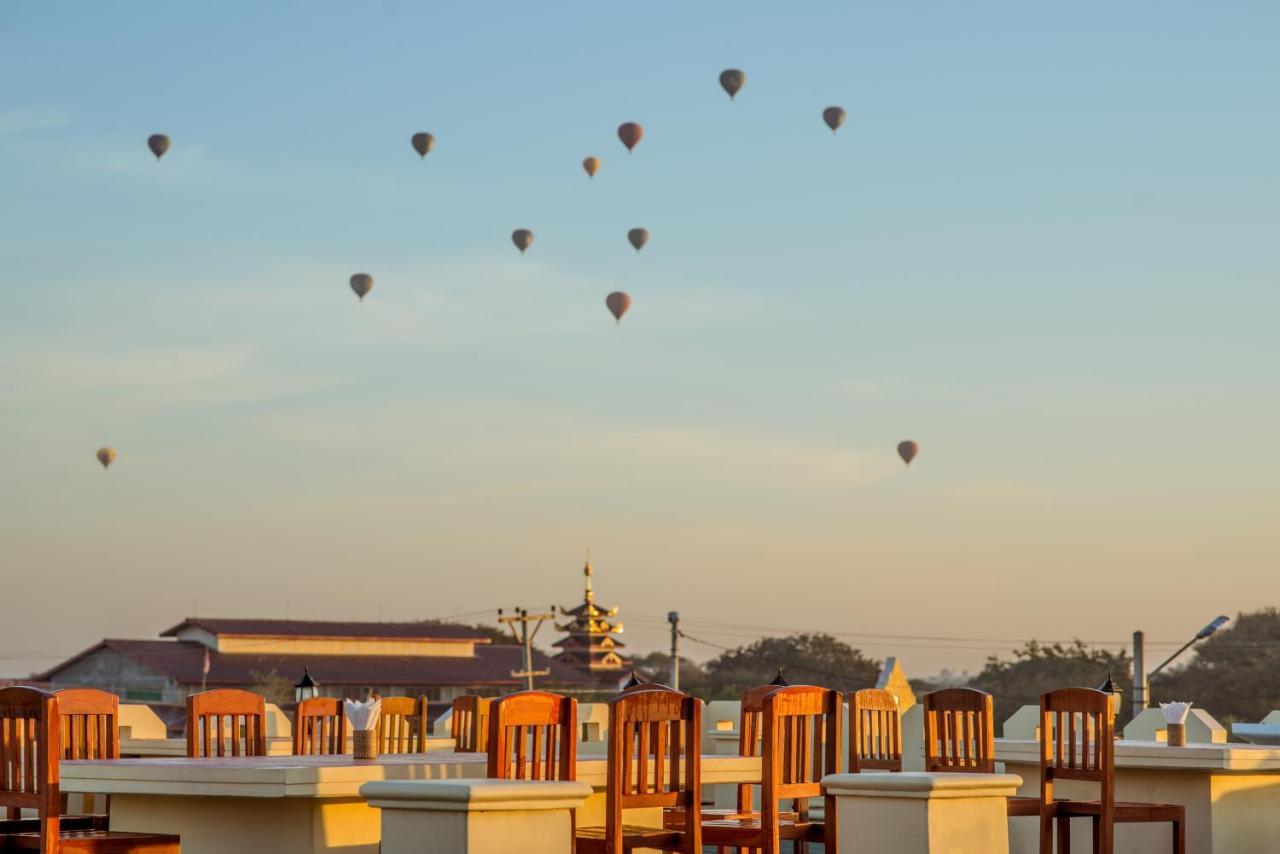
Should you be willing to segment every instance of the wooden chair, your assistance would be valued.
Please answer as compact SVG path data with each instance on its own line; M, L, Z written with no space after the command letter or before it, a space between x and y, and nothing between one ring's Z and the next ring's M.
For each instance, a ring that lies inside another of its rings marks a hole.
M58 698L60 747L60 759L119 759L118 718L119 701L117 696L101 690L76 688L55 690L54 696ZM96 795L83 794L85 814L68 815L68 796L60 795L61 830L108 830L109 797L105 795L103 812L96 812ZM18 820L18 810L13 809L8 821L0 820L0 835L39 831L39 821L34 819Z
M767 684L748 689L742 693L740 704L738 756L757 757L762 756L763 702L765 696L779 688L778 684ZM753 783L738 784L736 808L701 808L701 814L704 820L753 815ZM664 812L664 824L669 827L681 827L685 819L681 810L673 809Z
M380 755L390 754L425 753L428 723L428 702L426 696L416 697L387 697L381 699L381 712L377 728L376 743Z
M231 757L266 755L265 716L265 700L262 696L238 689L217 689L191 695L187 699L186 731L187 757L196 758L225 757L229 743Z
M337 755L347 753L347 722L341 700L333 698L311 698L298 703L295 713L293 729L293 755Z
M455 742L454 752L478 753L487 750L488 738L488 721L491 699L469 695L454 698L452 707L451 734Z
M701 854L702 841L700 816L701 704L697 699L663 687L620 694L609 701L605 826L578 828L575 834L576 854L622 854L635 848ZM635 808L681 809L685 819L683 826L658 828L624 825L622 811Z
M988 692L970 688L946 688L923 695L925 772L995 773L993 698ZM1040 799L1031 797L1011 797L1006 800L1010 817L1040 816Z
M54 691L58 700L60 727L61 759L75 760L82 759L120 759L119 732L119 697L111 693L93 688L69 688ZM61 795L63 816L62 825L64 830L86 827L107 831L109 823L109 796L103 795L103 809L101 813L96 812L96 795L86 794L83 798L86 815L67 816L67 795Z
M1080 817L1092 819L1094 854L1114 854L1114 824L1119 823L1169 822L1172 826L1171 851L1175 854L1186 854L1186 810L1182 805L1116 802L1114 778L1114 735L1109 693L1089 688L1069 688L1047 692L1040 697L1041 762L1040 854L1053 854L1053 820L1057 819L1058 854L1070 854L1070 819ZM1056 780L1072 780L1098 783L1101 796L1095 800L1056 800L1053 794Z
M871 770L898 772L903 771L901 728L901 715L898 698L889 691L874 688L855 691L849 709L850 725L848 767L849 773Z
M487 777L497 779L572 781L576 779L577 703L574 699L543 691L523 691L494 700L489 708Z
M60 854L64 852L96 852L100 854L179 854L180 846L178 836L97 830L69 830L62 827L59 790L59 764L64 753L60 731L64 724L59 715L58 696L25 686L0 689L0 806L9 810L32 809L37 813L37 830L0 837L0 849L7 851L36 851L42 854Z
M735 817L703 819L703 843L720 848L757 849L764 854L780 854L782 841L791 841L793 850L804 851L809 843L822 843L827 854L837 854L836 805L820 785L823 775L839 772L843 702L839 691L811 686L778 687L763 696L761 811L749 812L750 802L740 798L739 805L748 807ZM825 797L824 811L825 823L811 820L809 814L810 798ZM783 801L790 801L789 810L783 811Z

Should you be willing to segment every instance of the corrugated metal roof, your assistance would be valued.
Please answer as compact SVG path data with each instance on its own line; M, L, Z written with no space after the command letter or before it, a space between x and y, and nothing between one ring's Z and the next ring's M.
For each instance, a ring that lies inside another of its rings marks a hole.
M513 646L476 646L476 657L456 657L284 654L229 654L209 650L210 670L206 681L209 686L251 684L272 671L291 679L299 677L305 666L321 685L382 685L447 686L472 685L517 686L523 681L510 676L512 670L523 669L523 648ZM188 685L200 685L207 646L198 643L181 641L108 639L36 678L49 680L67 666L105 647L178 683ZM548 683L569 686L593 685L591 678L534 650L534 669L549 669Z
M396 622L352 622L238 618L200 618L189 618L162 633L161 637L173 637L184 628L197 627L216 635L260 635L296 637L359 638L376 638L438 640L473 640L479 643L489 643L488 638L476 629L463 625L432 621Z

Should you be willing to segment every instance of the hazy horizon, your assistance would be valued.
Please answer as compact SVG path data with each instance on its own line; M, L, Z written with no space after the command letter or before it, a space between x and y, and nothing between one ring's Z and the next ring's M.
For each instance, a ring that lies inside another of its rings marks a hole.
M969 667L1031 639L1125 642L1136 628L1167 649L1214 617L1280 603L1275 584L1280 406L1277 264L1280 8L1272 4L1031 7L1017 3L855 9L843 3L615 7L500 3L427 10L392 0L355 9L331 3L229 4L128 13L98 4L7 4L0 12L0 178L0 259L8 276L0 295L0 565L0 675L27 675L107 637L150 637L192 614L393 621L578 602L584 551L590 547L600 602L621 605L629 652L666 648L666 611L680 610L690 634L728 647L790 629L834 632L876 658L897 654L910 676ZM642 122L646 137L630 156L614 135L621 121ZM716 82L723 68L743 68L747 85L732 103ZM620 325L602 303L616 289L635 301ZM170 134L173 149L158 163L145 146L149 133ZM908 470L893 452L900 439L918 440L922 453ZM408 142L417 130L435 134L436 149L421 161ZM376 280L362 304L347 285L357 271ZM834 103L849 117L834 136L820 117ZM509 241L516 227L536 234L524 256ZM652 238L638 255L625 240L640 225ZM120 453L107 473L93 459L104 444ZM579 167L588 154L603 160L593 181ZM684 651L702 660L717 650L688 642Z

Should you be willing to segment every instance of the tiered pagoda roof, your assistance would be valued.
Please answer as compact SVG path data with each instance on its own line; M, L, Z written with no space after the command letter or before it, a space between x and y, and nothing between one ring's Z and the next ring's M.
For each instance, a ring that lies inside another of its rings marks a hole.
M623 631L623 623L611 620L618 614L619 607L605 608L596 605L592 585L593 568L588 560L584 567L585 589L583 603L571 608L560 607L560 614L571 619L556 628L567 635L553 644L561 651L554 656L555 660L590 675L612 680L631 663L618 652L626 645L615 637Z

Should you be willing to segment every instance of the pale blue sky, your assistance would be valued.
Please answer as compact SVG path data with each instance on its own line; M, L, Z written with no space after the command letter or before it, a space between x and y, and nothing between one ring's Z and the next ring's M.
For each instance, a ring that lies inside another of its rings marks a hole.
M602 599L622 602L632 644L642 651L662 644L661 616L675 607L710 641L740 643L770 627L842 631L873 655L899 654L911 673L977 662L1021 637L1177 640L1216 614L1274 604L1280 407L1277 269L1280 8L1272 3L884 4L597 4L227 3L169 8L15 2L0 8L0 396L0 556L5 568L0 672L24 672L104 636L149 636L198 607L203 614L407 619L575 599L583 548L593 547ZM627 119L644 123L646 139L629 157L613 133ZM715 80L726 66L746 70L747 87L730 103ZM633 294L632 312L615 327L602 302L616 288ZM346 284L357 270L375 276L374 293L359 305ZM437 150L420 162L408 142L418 129L436 134ZM155 131L171 135L174 148L156 164L144 142ZM892 449L910 436L924 449L908 472ZM119 463L103 475L92 454L103 443L119 448ZM836 137L820 121L829 103L850 114ZM650 229L651 244L637 256L624 237L634 225ZM523 258L508 241L518 226L537 234ZM604 161L594 182L578 165L592 153ZM884 640L884 635L964 637L973 641Z

